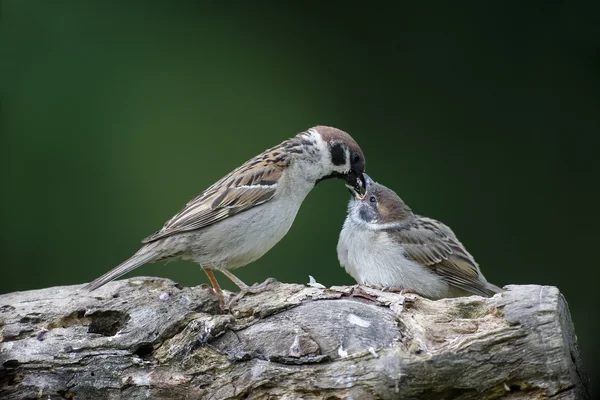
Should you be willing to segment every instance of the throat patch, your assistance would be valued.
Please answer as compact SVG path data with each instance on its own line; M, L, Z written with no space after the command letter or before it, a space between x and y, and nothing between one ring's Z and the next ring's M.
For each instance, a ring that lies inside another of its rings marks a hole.
M373 209L370 207L366 206L362 206L359 211L359 217L364 221L369 223L374 221L377 217L377 212Z
M330 150L331 158L332 163L337 166L345 164L346 160L346 156L344 148L342 144L340 143L335 143L331 146Z

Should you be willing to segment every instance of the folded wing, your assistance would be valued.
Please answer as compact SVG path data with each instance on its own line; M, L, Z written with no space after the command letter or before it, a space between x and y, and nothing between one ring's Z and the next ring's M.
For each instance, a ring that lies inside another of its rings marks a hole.
M477 263L447 226L437 221L421 217L417 223L393 231L392 237L397 237L404 247L406 256L421 264L430 268L450 284L472 293L484 296L490 296L494 294L485 281L481 279Z
M244 211L270 201L274 195L279 181L289 161L279 145L250 160L229 174L187 203L185 207L165 224L161 230L143 240L143 243L149 243L176 234L204 228Z

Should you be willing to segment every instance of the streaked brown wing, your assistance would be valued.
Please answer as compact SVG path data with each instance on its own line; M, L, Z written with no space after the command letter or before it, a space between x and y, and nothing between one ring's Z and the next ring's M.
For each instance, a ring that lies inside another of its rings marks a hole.
M417 222L404 228L394 230L391 234L404 247L406 256L421 264L431 268L436 273L443 277L449 284L475 294L489 296L490 292L486 285L480 281L478 267L475 261L449 228L445 225L428 218L418 217Z
M222 220L271 200L275 193L277 184L289 162L284 151L279 145L250 160L217 182L190 201L186 205L182 210L168 221L161 230L143 240L144 244L175 234L204 228Z

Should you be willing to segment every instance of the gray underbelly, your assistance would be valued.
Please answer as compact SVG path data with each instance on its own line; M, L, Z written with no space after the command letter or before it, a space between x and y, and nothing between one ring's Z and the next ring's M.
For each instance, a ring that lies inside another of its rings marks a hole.
M297 212L286 212L275 207L260 207L260 206L229 218L211 226L211 228L185 234L186 250L180 258L194 261L205 267L217 269L232 269L244 266L260 258L282 239L289 230Z

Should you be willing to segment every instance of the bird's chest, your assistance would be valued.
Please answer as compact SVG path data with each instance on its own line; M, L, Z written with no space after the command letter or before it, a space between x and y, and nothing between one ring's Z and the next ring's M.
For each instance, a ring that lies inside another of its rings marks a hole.
M340 241L338 245L338 255L341 263L349 274L355 278L359 283L376 280L376 276L380 273L382 269L386 269L391 264L397 264L402 255L400 254L402 249L392 244L387 236L386 232L379 232L363 229L357 229L353 224L348 224L343 230L340 236Z
M219 223L218 229L202 234L201 244L211 251L196 260L197 262L211 265L217 268L237 268L243 266L260 258L278 242L282 239L289 230L296 216L301 201L288 197L280 197L229 218Z
M348 269L353 270L359 265L372 264L374 256L381 250L382 245L380 235L374 232L366 230L356 229L352 226L345 226L340 236L339 253L341 263Z
M349 274L360 284L370 285L385 288L401 289L413 286L424 279L429 280L431 273L414 261L406 258L403 246L393 241L386 232L357 228L349 223L342 232L338 246L338 255L341 263Z

